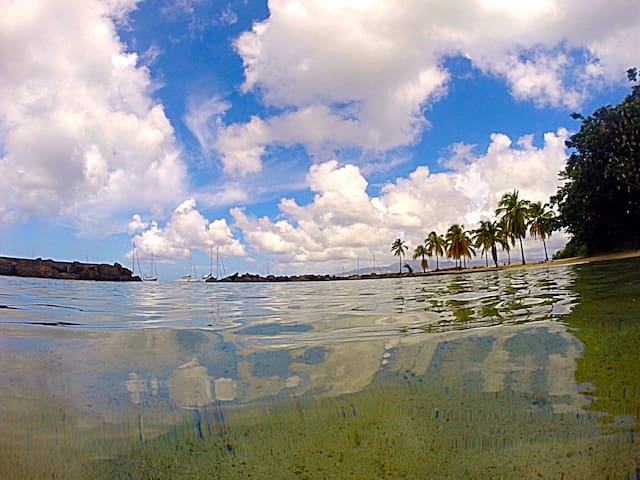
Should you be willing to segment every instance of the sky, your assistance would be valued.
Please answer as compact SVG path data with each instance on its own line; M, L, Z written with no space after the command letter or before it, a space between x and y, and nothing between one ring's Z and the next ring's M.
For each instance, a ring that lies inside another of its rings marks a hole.
M209 272L212 250L222 258L225 273L340 273L360 267L395 263L390 247L395 237L406 240L411 252L433 230L443 234L453 222L473 230L481 219L492 219L500 196L516 188L523 199L546 202L556 192L568 153L564 141L580 128L571 112L592 113L599 105L616 104L630 91L624 71L640 64L640 4L635 0L351 0L0 0L0 201L0 255L120 263L131 268L134 251L145 271L153 255L161 280ZM531 239L524 244L530 259L543 258L541 242ZM568 237L556 232L548 242L551 251L561 248Z

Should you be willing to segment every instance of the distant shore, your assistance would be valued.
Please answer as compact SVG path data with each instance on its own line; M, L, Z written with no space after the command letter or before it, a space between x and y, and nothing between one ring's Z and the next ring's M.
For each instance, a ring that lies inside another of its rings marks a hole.
M211 278L206 282L290 282L313 281L335 281L392 278L406 278L445 275L487 272L560 265L568 265L620 259L640 257L640 250L633 250L629 251L618 252L582 257L573 257L564 259L530 262L523 265L521 262L514 262L509 265L489 266L478 266L463 268L452 267L424 272L401 273L397 272L357 274L346 276L309 274L303 275L281 276L270 275L264 276L249 273L241 274L237 273L220 279Z
M210 278L207 282L231 283L292 282L325 281L337 281L394 278L407 278L459 274L476 273L548 266L577 264L640 257L640 250L632 250L582 257L574 257L565 259L530 262L524 265L516 261L509 265L489 266L478 266L463 268L452 267L424 272L396 272L355 274L346 276L310 274L283 276L270 275L264 276L248 273L241 274L237 273L220 279ZM141 281L140 277L132 274L132 271L118 263L111 264L103 264L61 261L37 259L30 259L7 257L0 256L0 276L10 276L78 280L111 281Z
M111 281L141 281L140 277L132 275L132 271L117 263L112 265L104 264L58 261L48 259L44 260L40 258L30 259L7 257L0 257L0 275L5 276L76 280Z

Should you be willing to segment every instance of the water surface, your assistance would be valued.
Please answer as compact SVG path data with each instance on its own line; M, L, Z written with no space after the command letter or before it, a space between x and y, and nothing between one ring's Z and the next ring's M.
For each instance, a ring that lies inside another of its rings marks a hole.
M636 438L640 408L640 261L624 261L445 276L334 282L251 284L174 283L98 283L0 277L0 478L536 478L636 478L640 455Z

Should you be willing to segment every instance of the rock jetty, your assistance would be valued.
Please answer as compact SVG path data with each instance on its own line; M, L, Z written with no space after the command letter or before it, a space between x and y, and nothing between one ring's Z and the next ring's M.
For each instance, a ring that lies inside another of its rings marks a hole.
M346 276L326 275L310 274L286 276L278 276L272 275L262 276L257 274L245 273L244 274L234 273L234 274L223 278L217 279L213 277L207 279L206 282L293 282L316 281L356 280L360 279L389 278L395 278L409 276L411 274L399 273L383 273L379 274L373 273Z
M44 260L40 258L34 259L28 259L5 257L0 257L0 275L8 276L29 277L77 280L112 281L141 281L140 277L132 275L132 271L117 263L111 264L99 264L57 261L49 259Z

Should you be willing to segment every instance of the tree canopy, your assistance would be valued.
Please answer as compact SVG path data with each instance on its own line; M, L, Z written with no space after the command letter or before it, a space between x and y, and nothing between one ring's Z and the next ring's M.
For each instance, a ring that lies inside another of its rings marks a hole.
M403 272L402 271L402 256L405 255L408 248L405 241L398 237L392 244L391 248L391 252L392 252L394 256L399 256L399 273Z
M507 235L513 240L518 239L520 242L521 256L523 265L526 263L524 253L524 249L522 240L526 237L526 227L529 217L529 207L530 203L528 200L520 199L518 190L515 190L511 193L505 193L500 200L496 211L496 215L502 215L501 220L502 225L505 230Z
M566 145L573 150L564 169L560 174L565 181L552 199L559 212L558 223L570 234L575 245L584 245L589 253L639 247L640 243L640 85L635 85L629 95L617 105L600 107L591 116L573 115L582 121L579 132L571 136ZM631 68L628 72L628 80L637 81L637 71Z

